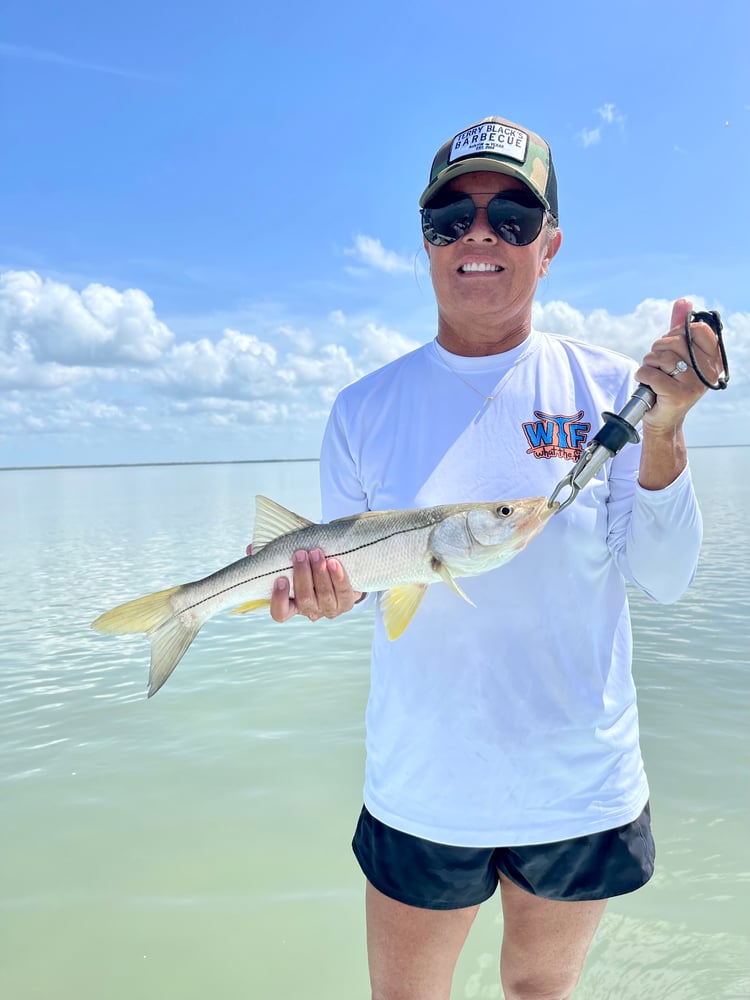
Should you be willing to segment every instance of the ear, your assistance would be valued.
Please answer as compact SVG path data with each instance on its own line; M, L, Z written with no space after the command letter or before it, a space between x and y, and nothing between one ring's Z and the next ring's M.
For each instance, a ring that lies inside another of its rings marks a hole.
M540 262L539 277L546 277L549 270L550 263L559 250L562 240L562 232L558 228L554 237L548 240L545 246L542 257Z

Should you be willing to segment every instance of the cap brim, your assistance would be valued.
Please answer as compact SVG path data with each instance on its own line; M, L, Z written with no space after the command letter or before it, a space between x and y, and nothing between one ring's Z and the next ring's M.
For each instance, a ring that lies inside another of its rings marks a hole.
M527 177L522 170L512 164L482 157L471 157L462 160L446 168L435 181L426 188L419 200L419 205L422 209L441 188L455 178L464 174L481 171L495 172L516 178L524 184L549 212L550 208L547 200L540 191L531 186Z

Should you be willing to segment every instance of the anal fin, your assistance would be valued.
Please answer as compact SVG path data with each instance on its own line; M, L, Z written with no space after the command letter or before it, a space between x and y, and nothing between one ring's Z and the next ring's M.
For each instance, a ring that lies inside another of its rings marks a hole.
M231 610L230 614L246 614L270 606L270 600L264 598L249 601L242 604Z

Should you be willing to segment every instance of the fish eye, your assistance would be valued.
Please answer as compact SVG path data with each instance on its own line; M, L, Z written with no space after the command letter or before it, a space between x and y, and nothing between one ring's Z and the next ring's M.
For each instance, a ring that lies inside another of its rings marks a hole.
M505 504L496 508L496 514L502 518L506 518L513 514L513 509L512 505Z

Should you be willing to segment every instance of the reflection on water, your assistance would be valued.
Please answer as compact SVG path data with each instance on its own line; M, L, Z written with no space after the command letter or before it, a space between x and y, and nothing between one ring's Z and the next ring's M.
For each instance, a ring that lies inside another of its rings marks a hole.
M87 625L100 611L122 600L205 574L241 555L250 540L254 493L264 493L310 517L318 516L317 466L290 464L10 473L0 479L0 543L5 571L0 578L0 785L3 795L3 849L0 853L0 995L15 1000L76 1000L224 996L347 998L367 995L361 879L348 847L360 797L370 618L367 612L342 622L275 626L267 616L219 617L206 626L164 691L146 701L149 646L143 638L111 639L94 634ZM645 890L611 903L575 997L672 1000L748 997L747 914L747 664L749 644L750 541L744 515L750 495L750 450L696 451L692 463L706 519L706 543L697 580L686 598L666 610L635 594L636 670L658 848L657 873ZM497 902L484 906L457 969L455 997L500 997L496 963L500 929Z
M707 1000L746 1000L750 995L750 969L747 939L738 934L694 934L679 924L635 919L608 912L603 918L588 957L584 973L575 995L575 1000ZM470 1000L497 1000L503 996L498 980L497 947L473 956L474 970L456 976L453 995ZM491 925L479 931L491 948L501 939L502 921L497 915Z

